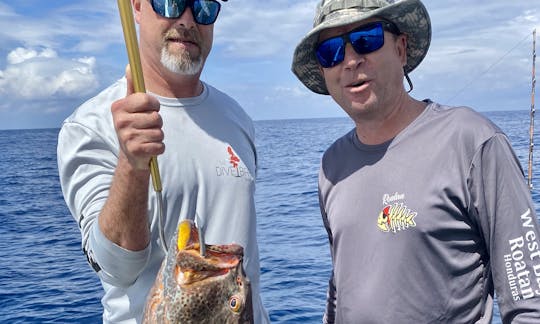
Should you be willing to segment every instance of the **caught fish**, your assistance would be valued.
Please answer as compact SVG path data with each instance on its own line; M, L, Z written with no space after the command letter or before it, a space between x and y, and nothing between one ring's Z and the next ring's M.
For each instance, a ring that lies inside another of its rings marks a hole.
M155 282L149 294L143 317L143 323L195 323L200 324L209 323L253 323L253 316L250 282L243 270L243 247L237 244L221 245L206 245L205 256L200 255L201 248L197 228L191 220L185 220L179 223L177 233L163 262Z

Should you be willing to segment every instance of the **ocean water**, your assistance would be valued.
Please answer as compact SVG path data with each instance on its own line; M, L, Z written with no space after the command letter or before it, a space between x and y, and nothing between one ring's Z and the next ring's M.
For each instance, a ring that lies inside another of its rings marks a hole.
M56 147L57 129L0 131L0 147L2 151L0 162L0 261L0 323L100 323L102 311L100 301L102 289L98 279L87 264L80 247L80 236L77 226L66 207L60 189L56 163ZM273 323L320 323L324 308L327 283L331 264L326 233L322 226L317 199L317 175L320 158L326 147L354 126L346 117L329 119L255 121L260 166L257 180L256 199L258 215L258 232L261 260L261 291L263 300ZM508 135L525 170L528 158L529 116L527 111L487 113ZM537 189L532 192L536 204L540 203L540 170L535 156L533 183ZM501 323L497 314L492 323Z

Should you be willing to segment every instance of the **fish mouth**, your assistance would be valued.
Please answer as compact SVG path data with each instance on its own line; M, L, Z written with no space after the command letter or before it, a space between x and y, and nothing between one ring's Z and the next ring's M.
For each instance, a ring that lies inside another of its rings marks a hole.
M185 220L179 224L176 251L176 255L175 274L177 282L182 285L187 285L211 279L217 279L226 275L233 270L242 271L242 263L244 251L242 246L237 244L219 245L205 245L206 254L201 255L199 234L197 228L193 222L189 220Z
M203 257L200 254L198 249L180 250L177 255L177 265L183 269L189 269L197 271L200 270L217 270L231 268L235 267L242 259L242 254L231 253L215 250L215 246L207 246L207 255Z
M232 270L237 268L242 262L243 249L240 245L220 246L207 246L207 252L204 257L199 254L198 244L188 249L178 251L176 269L176 276L178 284L187 285L211 279L217 279L228 274Z

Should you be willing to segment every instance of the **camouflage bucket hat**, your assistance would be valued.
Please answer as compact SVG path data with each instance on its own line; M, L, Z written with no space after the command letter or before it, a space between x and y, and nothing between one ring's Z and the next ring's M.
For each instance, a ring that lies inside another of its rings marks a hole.
M292 71L304 85L314 92L321 94L328 94L328 91L315 54L315 48L318 42L319 35L322 30L360 22L367 19L375 17L392 22L399 28L400 32L407 35L407 63L403 70L408 73L416 68L426 55L431 41L431 25L429 15L425 7L420 0L322 0L318 5L313 28L301 41L296 47L293 58Z

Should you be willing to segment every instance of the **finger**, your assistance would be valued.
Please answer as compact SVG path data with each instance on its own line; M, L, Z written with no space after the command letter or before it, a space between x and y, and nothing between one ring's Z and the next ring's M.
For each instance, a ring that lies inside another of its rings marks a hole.
M125 113L131 114L132 113L155 112L160 111L160 103L158 99L153 96L146 93L134 93L124 98L120 99L116 101L112 104L111 108L113 115L117 115Z
M128 64L126 65L125 74L127 82L127 91L126 96L128 96L134 93L135 92L132 79L131 70L130 65Z
M161 129L147 129L149 130L145 130L143 134L141 134L140 143L143 145L147 145L152 146L156 149L159 151L154 151L148 152L148 154L153 155L159 154L162 153L160 150L161 147L164 147L164 134Z
M162 130L158 128L142 129L126 128L119 131L118 135L120 142L124 144L130 154L140 154L145 152L138 152L137 149L140 145L145 144L153 143L161 145L163 144L164 134Z
M136 113L130 115L130 124L133 128L138 129L161 129L163 125L162 119L160 115L157 111L145 111Z
M163 140L163 133L158 130L148 130L143 133L138 134L138 137L126 142L126 153L131 156L136 157L143 160L163 153L165 148Z

